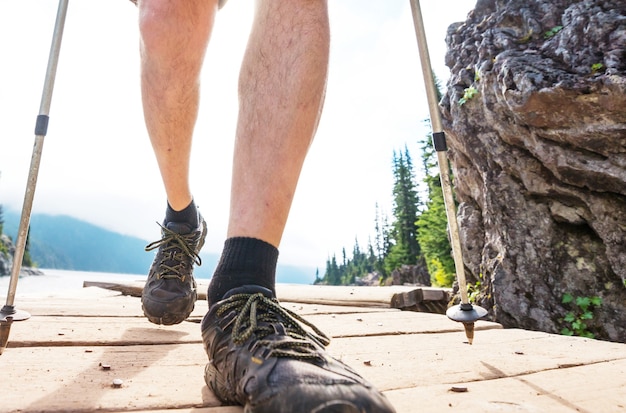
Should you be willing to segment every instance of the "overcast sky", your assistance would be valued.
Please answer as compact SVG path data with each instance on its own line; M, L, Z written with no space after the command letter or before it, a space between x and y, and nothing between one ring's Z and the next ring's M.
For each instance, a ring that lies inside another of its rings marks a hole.
M376 202L385 213L391 214L392 154L407 145L419 167L418 141L428 131L423 123L428 114L409 1L393 0L330 0L331 36L331 61L326 103L318 133L305 165L280 250L282 263L319 267L323 271L327 257L353 247L356 237L364 247L373 233ZM115 231L151 241L160 237L156 221L162 221L166 200L143 121L139 89L137 10L128 0L70 0L68 12L33 212L69 215ZM58 4L55 0L0 0L0 203L7 209L21 211L34 139L34 123L38 113L51 38ZM251 0L232 0L219 12L203 70L200 114L196 129L192 159L192 190L210 229L204 251L220 252L225 235L228 209L231 162L237 105L237 78L252 16ZM446 28L453 22L463 21L476 2L470 0L431 0L421 2L433 67L439 79L448 79L448 70L444 64Z

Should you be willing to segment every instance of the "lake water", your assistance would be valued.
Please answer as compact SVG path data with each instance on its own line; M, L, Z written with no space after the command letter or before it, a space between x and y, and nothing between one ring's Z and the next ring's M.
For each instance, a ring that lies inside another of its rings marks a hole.
M39 295L49 293L56 293L82 289L84 281L122 282L125 281L145 281L145 276L134 274L123 274L60 270L54 269L42 269L45 275L38 275L24 276L19 278L17 286L16 296L35 294ZM0 279L0 296L2 299L0 306L4 305L7 295L10 276L2 276Z
M34 294L39 295L49 293L56 293L83 289L83 281L117 282L140 281L145 281L146 275L134 274L104 273L98 272L76 271L53 269L41 269L45 275L33 275L20 277L17 286L17 297L21 294L25 295ZM315 277L314 269L305 267L285 266L279 266L277 273L277 283L302 284L312 284ZM0 307L4 305L7 295L10 276L0 276ZM206 281L209 279L202 277L196 277L197 281L203 279Z

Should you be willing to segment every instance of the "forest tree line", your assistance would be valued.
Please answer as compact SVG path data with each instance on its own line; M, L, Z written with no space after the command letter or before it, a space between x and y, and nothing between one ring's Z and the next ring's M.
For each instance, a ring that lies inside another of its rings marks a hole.
M30 250L30 229L29 227L26 240L25 249L23 253L22 262L22 267L34 267L37 265L33 261L31 257ZM0 252L4 257L8 258L10 253L8 245L0 239ZM0 204L0 236L2 236L4 232L4 213L3 206L4 205ZM10 241L12 237L8 237ZM4 274L0 274L0 276Z
M393 202L391 217L387 216L376 204L374 223L374 239L370 239L364 249L356 239L349 256L344 246L340 259L335 255L327 259L325 272L322 278L316 277L315 284L342 285L355 284L358 279L375 272L380 275L381 283L397 269L405 265L426 267L432 284L447 287L451 286L455 278L455 269L448 237L446 215L436 154L430 142L432 135L427 135L420 143L422 167L425 176L424 181L427 188L426 199L420 200L412 157L407 147L400 151L394 151L392 161L394 184L392 190Z

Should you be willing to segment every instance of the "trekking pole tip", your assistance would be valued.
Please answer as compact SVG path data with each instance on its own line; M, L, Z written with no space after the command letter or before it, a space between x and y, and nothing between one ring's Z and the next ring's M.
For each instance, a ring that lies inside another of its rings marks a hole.
M463 323L465 331L466 336L470 345L472 345L474 336L474 328L475 324L476 323L473 322L469 323Z
M0 355L2 355L7 346L8 342L9 332L10 334L10 328L13 321L12 317L7 317L0 322Z
M487 310L479 306L468 303L463 303L461 304L452 306L447 310L446 314L451 320L463 323L466 336L470 345L473 343L474 333L474 322L487 315Z
M3 353L7 346L11 325L14 321L21 321L26 320L32 316L28 312L21 310L15 309L15 307L11 305L4 305L0 310L0 355Z

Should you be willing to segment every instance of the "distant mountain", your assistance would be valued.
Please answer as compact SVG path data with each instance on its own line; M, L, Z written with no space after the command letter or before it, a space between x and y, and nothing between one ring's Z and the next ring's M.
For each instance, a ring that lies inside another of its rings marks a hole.
M32 259L41 268L132 274L146 274L153 260L154 252L145 252L144 248L149 242L136 237L119 234L69 216L61 215L33 214L30 221L30 251ZM284 265L279 264L277 271L278 282L287 283L312 284L315 278L315 268ZM218 254L201 253L202 265L195 270L195 277L200 278L210 278L217 264L219 258ZM16 240L20 216L18 212L5 210L3 214L4 222L4 233Z

